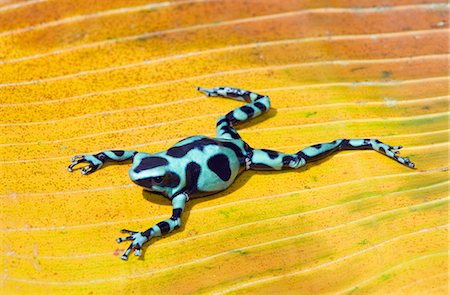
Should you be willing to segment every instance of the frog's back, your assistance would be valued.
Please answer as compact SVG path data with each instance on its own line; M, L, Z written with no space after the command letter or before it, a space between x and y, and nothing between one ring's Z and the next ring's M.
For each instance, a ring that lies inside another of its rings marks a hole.
M232 184L237 175L245 169L245 159L247 156L247 151L250 147L241 140L230 139L212 138L204 136L195 136L184 139L177 143L166 151L165 155L170 158L169 162L178 169L185 170L186 181L191 187L188 189L191 197L201 196L224 190Z
M245 157L247 156L248 152L251 148L245 142L240 139L232 139L212 138L204 136L193 136L184 139L178 142L166 151L166 155L171 157L178 158L189 157L193 154L197 154L197 151L201 151L205 156L209 156L206 151L213 152L219 152L223 150L231 150L239 161L245 161Z

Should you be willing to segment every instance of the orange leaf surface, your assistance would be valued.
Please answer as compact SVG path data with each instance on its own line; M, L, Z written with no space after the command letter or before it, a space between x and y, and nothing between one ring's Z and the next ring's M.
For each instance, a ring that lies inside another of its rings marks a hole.
M449 7L447 2L423 0L314 0L300 1L134 0L130 1L0 0L0 174L2 178L1 205L1 294L177 294L202 293L384 294L396 291L400 294L448 294L448 191ZM213 136L216 118L241 105L235 101L199 96L196 85L207 87L229 85L270 95L273 108L266 115L238 128L241 135L251 146L294 152L309 145L341 138L378 138L391 145L403 144L402 156L409 156L418 169L411 170L373 151L342 152L305 170L276 172L244 172L228 190L210 197L192 200L186 206L182 228L166 237L150 241L142 259L132 256L126 263L119 258L127 246L114 242L121 228L145 229L170 215L170 202L158 195L144 192L128 180L127 165L110 166L90 176L66 172L71 156L114 148L155 152L165 149L180 139L197 134Z

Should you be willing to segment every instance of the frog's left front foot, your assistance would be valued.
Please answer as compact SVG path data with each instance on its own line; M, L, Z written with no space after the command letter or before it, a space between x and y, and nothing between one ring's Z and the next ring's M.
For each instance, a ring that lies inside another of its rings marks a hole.
M78 155L74 156L71 160L72 163L67 168L69 172L72 172L74 167L79 164L82 163L87 163L89 164L81 169L81 173L86 175L91 173L99 169L104 165L103 161L99 159L96 155L91 155L87 154L85 155Z
M142 232L138 232L132 231L126 229L122 229L120 233L125 233L129 234L129 236L124 238L118 238L115 240L119 243L131 240L132 242L130 245L121 257L122 260L127 260L128 258L129 253L133 250L135 251L135 256L141 256L141 249L144 243L146 243L151 237L152 236L149 237Z

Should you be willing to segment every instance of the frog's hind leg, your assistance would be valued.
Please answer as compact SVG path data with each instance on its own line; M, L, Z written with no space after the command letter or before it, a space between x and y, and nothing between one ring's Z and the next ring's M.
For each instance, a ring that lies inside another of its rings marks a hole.
M224 116L220 117L216 125L216 133L218 138L233 139L240 139L239 135L233 127L258 116L267 111L270 107L270 101L268 96L261 95L253 92L236 88L223 86L224 87L218 87L211 89L197 87L197 90L204 93L208 96L229 98L240 101L247 102L247 104L235 109Z
M402 148L401 146L391 146L383 143L376 139L339 139L334 141L311 146L304 149L295 154L286 154L275 151L263 149L254 149L250 158L250 163L246 166L250 169L257 170L273 170L294 169L305 165L305 164L325 158L335 152L342 150L375 150L385 155L410 168L414 168L414 164L409 159L398 156L398 150Z

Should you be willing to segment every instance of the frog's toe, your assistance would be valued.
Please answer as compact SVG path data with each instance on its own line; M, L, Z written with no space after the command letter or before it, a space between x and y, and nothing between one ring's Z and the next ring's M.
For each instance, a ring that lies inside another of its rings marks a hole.
M129 237L121 238L123 237L116 238L117 243L120 243L124 241L133 240L132 236L127 236Z
M197 87L197 91L204 93L205 95L209 97L212 96L218 96L216 91L213 89L204 88L200 87Z
M128 257L133 248L133 244L130 244L130 245L126 250L121 257L122 260L128 260Z
M198 86L196 87L197 91L205 93L211 92L214 90L210 89L201 87Z
M133 234L137 234L139 232L129 230L127 229L121 229L120 232L123 233L133 235Z
M95 165L91 164L87 166L86 166L81 169L81 173L84 175L86 175L90 174L98 169L99 167Z
M120 232L125 234L129 234L129 236L127 237L121 238L123 237L116 238L116 240L119 244L120 243L124 241L133 240L133 235L137 234L138 232L125 229L121 229Z
M396 146L390 146L390 150L391 150L396 154L398 153L401 148L402 150L402 146L400 145Z
M128 248L127 250L121 257L121 259L125 261L128 260L128 256L130 251L131 251L130 247L128 251Z
M77 165L84 162L88 162L87 161L84 156L80 155L75 155L77 156L72 157L71 162L72 162L67 168L69 172L73 172L73 168Z
M412 162L410 160L407 156L405 159L404 157L404 164L409 167L411 168L415 168L415 164Z
M71 161L74 162L82 162L86 161L86 157L83 155L76 155L72 157Z
M411 161L408 157L402 157L396 156L396 160L402 164L408 167L413 169L415 168L415 164L412 162Z

